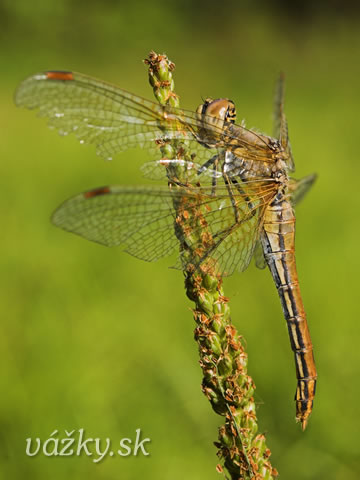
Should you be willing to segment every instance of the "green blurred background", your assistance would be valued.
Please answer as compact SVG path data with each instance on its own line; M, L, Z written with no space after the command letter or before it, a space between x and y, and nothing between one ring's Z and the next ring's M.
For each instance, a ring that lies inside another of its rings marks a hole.
M156 479L217 479L214 442L221 419L214 414L200 390L201 375L193 332L194 324L181 273L168 269L171 259L148 265L125 254L119 249L108 249L55 229L48 220L51 213L64 199L83 190L107 184L144 184L138 168L149 157L139 149L120 154L112 163L97 158L93 148L81 146L74 138L61 138L30 112L14 108L12 97L16 85L29 74L48 69L77 70L113 83L152 99L143 60L151 48L166 53L176 63L175 83L183 108L195 108L205 96L229 97L235 101L240 118L270 134L273 88L280 69L286 73L287 87L286 107L298 177L317 171L318 183L297 210L297 259L302 290L311 330L319 376L318 390L308 428L303 434L294 421L295 409L293 398L296 384L294 364L279 301L270 274L251 265L247 272L225 280L225 294L230 297L233 321L247 342L250 374L255 378L260 430L266 432L273 462L283 479L359 479L359 336L358 277L359 211L358 204L359 174L358 139L360 52L359 11L355 4L332 1L307 2L157 1L138 2L67 0L1 0L0 5L0 113L2 281L0 291L1 318L0 479ZM95 465L89 457L26 457L25 438L46 440L56 428L64 439L66 430L84 428L88 437L111 438L114 443L125 437L134 438L137 427L152 440L149 457L108 458Z

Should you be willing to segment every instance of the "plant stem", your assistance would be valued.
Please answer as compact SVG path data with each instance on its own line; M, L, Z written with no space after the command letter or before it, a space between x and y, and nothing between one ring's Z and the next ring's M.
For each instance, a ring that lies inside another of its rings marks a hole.
M193 267L201 256L200 248L192 249L187 243L201 245L205 248L212 244L212 237L204 216L204 206L194 198L180 198L174 195L175 223L175 233L180 242L180 253L185 279L186 294L195 304L193 311L196 324L195 339L199 347L200 363L203 373L202 390L210 402L214 411L225 418L225 423L220 427L218 439L215 445L218 449L218 455L232 480L238 479L251 480L274 479L278 474L269 461L270 453L263 434L257 434L258 429L255 404L253 396L256 385L247 373L248 358L241 337L231 322L229 300L224 294L221 277L216 274L216 262L210 258L198 268ZM151 52L145 62L149 67L149 79L156 98L162 106L179 107L179 98L174 92L174 82L172 74L175 66L166 56ZM164 158L171 159L178 158L180 153L183 160L191 159L190 152L185 152L183 141L181 145L181 151L176 151L177 147L176 141L163 144L160 149ZM177 181L187 186L186 177L180 165L170 165L167 170L169 181L169 188L177 188ZM197 241L187 242L183 238L198 236ZM217 470L224 473L222 465L218 464ZM166 132L166 127L161 127Z

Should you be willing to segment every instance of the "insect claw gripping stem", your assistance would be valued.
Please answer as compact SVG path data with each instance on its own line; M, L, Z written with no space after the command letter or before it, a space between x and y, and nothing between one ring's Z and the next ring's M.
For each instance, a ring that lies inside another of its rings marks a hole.
M175 212L174 231L180 243L180 252L185 280L186 295L196 304L193 313L196 324L194 335L199 347L200 363L203 373L202 390L210 402L214 411L225 418L225 423L219 429L218 441L213 442L218 449L217 454L232 480L268 480L276 478L278 474L269 461L270 451L267 447L265 436L257 433L258 428L254 398L255 383L247 373L248 358L241 337L231 322L229 300L224 294L221 277L216 274L216 261L208 257L198 268L202 248L193 250L186 242L186 236L198 236L200 241L189 243L198 245L205 241L208 246L213 240L203 214L204 206L196 202L196 195L192 198L174 195L173 202ZM164 55L159 55L152 51L144 62L149 66L149 80L157 100L162 106L179 107L179 98L174 92L174 82L172 72L176 66ZM191 192L191 186L186 181L184 168L180 164L167 166L169 188L174 189L184 188ZM181 151L181 156L184 160L191 159L191 152L184 151L184 142L176 152L176 142L171 145L165 143L159 146L164 158L176 158ZM217 471L223 474L223 466L217 465ZM160 128L166 131L163 123Z

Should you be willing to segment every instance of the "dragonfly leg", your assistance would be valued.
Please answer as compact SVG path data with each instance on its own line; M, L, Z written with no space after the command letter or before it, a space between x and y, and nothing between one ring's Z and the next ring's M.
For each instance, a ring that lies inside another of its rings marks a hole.
M231 202L234 212L235 223L238 224L239 224L240 220L239 212L236 201L233 194L231 187L232 180L231 183L229 179L228 177L224 172L223 174L223 178L228 191L228 192Z
M217 163L219 156L219 154L215 154L215 155L205 162L198 170L197 174L200 175L207 169L211 166L212 166L216 163Z
M242 196L246 202L250 211L252 211L255 207L249 196L246 193L239 183L236 179L237 178L232 177L231 180L231 181L235 187Z
M219 160L218 155L217 157L213 163L213 167L212 184L212 188L211 192L212 196L214 196L216 195L217 177L218 172Z

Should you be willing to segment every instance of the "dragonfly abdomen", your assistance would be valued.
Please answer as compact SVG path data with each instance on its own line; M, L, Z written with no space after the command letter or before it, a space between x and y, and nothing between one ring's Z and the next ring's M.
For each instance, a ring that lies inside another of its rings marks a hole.
M292 350L294 351L298 383L295 396L296 406L296 419L301 422L303 430L306 426L308 418L312 410L315 393L317 374L313 354L313 348L307 322L299 285L295 257L295 216L291 204L283 199L268 206L264 216L263 230L261 238L265 257L278 291L288 328Z

